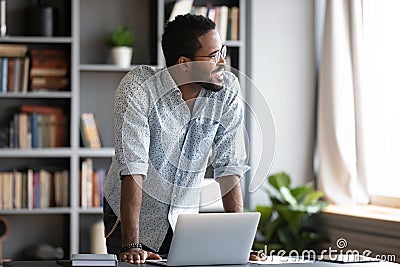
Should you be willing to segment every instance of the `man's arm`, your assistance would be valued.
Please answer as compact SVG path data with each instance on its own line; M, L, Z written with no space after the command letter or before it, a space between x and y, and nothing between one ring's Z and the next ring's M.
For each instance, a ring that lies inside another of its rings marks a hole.
M122 248L133 243L139 243L139 222L142 199L142 185L143 175L128 175L122 177L121 186L121 197L120 202L121 222ZM143 250L139 248L132 248L120 254L121 261L138 264L140 263L144 263L146 259L161 259L161 257L157 254Z
M142 185L143 175L128 175L123 177L121 183L121 198L120 202L121 222L122 246L125 246L132 243L139 243L139 222L140 212L142 201Z
M225 212L234 212L239 213L243 212L243 201L242 194L239 177L235 175L230 175L228 176L224 176L217 179L219 183L221 192L222 199Z

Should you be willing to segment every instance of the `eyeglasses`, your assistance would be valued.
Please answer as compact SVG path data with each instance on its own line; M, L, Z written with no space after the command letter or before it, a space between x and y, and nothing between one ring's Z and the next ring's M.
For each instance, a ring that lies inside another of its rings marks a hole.
M221 57L224 59L225 59L227 54L227 50L226 46L224 46L220 49L222 50L217 51L210 55L204 56L194 56L197 57L204 57L213 58L214 62L217 63L220 61Z

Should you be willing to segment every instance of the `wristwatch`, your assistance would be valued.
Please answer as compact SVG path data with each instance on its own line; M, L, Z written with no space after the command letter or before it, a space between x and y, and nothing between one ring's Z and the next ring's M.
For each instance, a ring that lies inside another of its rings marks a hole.
M142 249L142 244L140 243L131 243L127 245L122 247L120 250L120 254L121 253L128 251L129 249L136 248Z

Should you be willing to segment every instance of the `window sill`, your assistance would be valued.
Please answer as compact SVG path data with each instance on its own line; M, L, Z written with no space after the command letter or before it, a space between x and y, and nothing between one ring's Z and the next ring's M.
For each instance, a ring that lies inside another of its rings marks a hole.
M329 205L317 218L319 219L316 228L328 238L327 244L323 244L324 248L331 247L338 250L337 242L344 239L346 242L346 249L354 249L360 251L370 250L375 255L394 255L398 263L400 259L399 245L400 235L400 209L373 205L356 205L352 206L336 205Z
M330 205L322 211L325 213L335 215L339 215L355 217L374 220L384 221L391 222L400 223L400 209L396 208L386 207L374 205L354 205L350 206L340 205Z

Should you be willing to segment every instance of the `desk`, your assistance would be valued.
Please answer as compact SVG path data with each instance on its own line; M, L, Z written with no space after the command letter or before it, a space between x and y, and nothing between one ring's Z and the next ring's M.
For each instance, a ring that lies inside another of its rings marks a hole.
M254 264L249 263L245 265L221 265L221 267L238 267L242 266L249 267L275 266L286 267L292 267L296 266L303 267L364 267L400 267L400 265L395 263L386 262L382 262L376 263L378 262L366 263L352 263L342 264L338 263L318 262L314 262L310 263L301 263L279 264L264 265ZM4 263L4 267L62 267L54 261L15 261L13 262L8 262ZM117 266L124 267L130 267L134 266L145 267L155 267L160 265L146 264L134 265L126 263L119 262Z

